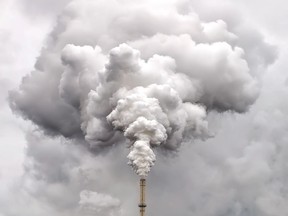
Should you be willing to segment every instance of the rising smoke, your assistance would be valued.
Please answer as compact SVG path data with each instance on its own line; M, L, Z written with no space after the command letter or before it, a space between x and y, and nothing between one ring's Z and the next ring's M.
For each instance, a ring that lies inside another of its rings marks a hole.
M33 139L28 135L27 159L25 166L25 174L8 197L0 197L2 215L52 215L63 216L96 215L135 215L136 186L133 177L125 167L125 149L122 144L125 136L131 149L128 157L131 164L139 175L146 175L156 158L150 147L172 151L176 150L183 141L195 144L182 146L179 153L180 157L169 160L159 153L157 163L150 176L152 181L149 201L154 214L174 215L221 216L276 216L285 215L285 173L285 136L276 147L272 144L278 134L266 127L275 119L281 121L278 111L270 118L271 111L257 119L256 129L253 123L255 111L242 116L230 113L247 111L257 98L261 84L259 82L262 73L275 59L275 49L264 41L260 34L247 26L229 9L220 6L220 12L212 1L156 1L86 1L74 0L65 8L38 59L33 72L24 78L19 89L11 93L10 102L14 111L38 125L46 134ZM216 137L199 144L195 138L204 139L209 137L208 120L210 127L223 121L220 133ZM270 140L268 144L248 132L262 127L266 128L264 139ZM87 145L92 153L109 149L109 153L93 155L81 148ZM172 203L174 208L166 208L168 203ZM206 7L207 2L215 8ZM255 139L252 143L247 135ZM277 157L277 149L282 152ZM44 6L40 11L48 9Z
M185 139L197 138L206 139L209 135L207 118L207 111L226 111L245 112L258 96L259 86L254 65L249 68L249 63L253 57L261 58L261 53L245 51L245 41L229 30L227 24L222 20L211 22L203 22L193 11L181 12L181 7L173 2L156 5L126 1L109 1L109 5L103 1L87 1L75 0L70 3L59 18L58 24L50 36L47 47L43 50L32 73L24 78L19 90L11 93L11 106L14 111L33 121L49 135L61 135L67 138L85 139L92 149L99 151L121 139L121 134L114 129L120 130L129 141L130 151L128 157L129 163L139 175L146 176L155 160L155 155L151 148L157 146L172 150L176 150ZM273 48L260 40L255 46L263 47L268 50ZM264 67L266 64L264 56L258 67Z

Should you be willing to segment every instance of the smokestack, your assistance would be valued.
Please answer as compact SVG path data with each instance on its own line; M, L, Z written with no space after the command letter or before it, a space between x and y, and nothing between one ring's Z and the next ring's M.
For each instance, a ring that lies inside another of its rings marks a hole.
M145 214L145 206L146 208L145 199L145 194L146 180L145 178L141 178L140 181L140 202L138 206L139 206L140 210L140 216L144 216Z

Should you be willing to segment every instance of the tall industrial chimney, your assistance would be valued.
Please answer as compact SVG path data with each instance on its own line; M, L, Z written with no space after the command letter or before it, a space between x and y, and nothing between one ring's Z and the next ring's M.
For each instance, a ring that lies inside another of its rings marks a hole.
M139 206L140 210L140 216L144 216L145 214L145 206L146 208L145 199L145 194L146 180L145 178L141 178L140 181L140 202L138 206Z

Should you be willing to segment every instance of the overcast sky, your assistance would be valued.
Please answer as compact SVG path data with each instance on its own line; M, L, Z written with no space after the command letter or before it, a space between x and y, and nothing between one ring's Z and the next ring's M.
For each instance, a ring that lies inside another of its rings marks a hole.
M155 150L156 161L148 177L147 215L216 216L282 216L288 214L288 168L287 164L288 152L288 101L288 62L288 16L284 0L269 1L251 0L203 0L156 1L104 0L0 0L0 203L0 216L66 216L71 215L128 216L138 214L138 177L127 164L129 151L124 141L131 137L115 131L110 124L117 122L126 131L125 113L121 117L121 107L116 106L118 100L123 100L129 109L129 98L137 98L155 106L156 120L161 123L168 135L167 142ZM158 113L159 107L151 99L155 96L164 112ZM106 116L115 111L107 121ZM158 145L151 137L153 144Z

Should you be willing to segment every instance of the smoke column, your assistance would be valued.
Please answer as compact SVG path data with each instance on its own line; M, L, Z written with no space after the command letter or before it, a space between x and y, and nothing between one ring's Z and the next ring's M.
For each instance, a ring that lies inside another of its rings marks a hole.
M189 133L197 135L204 135L207 130L207 124L205 120L206 114L205 109L201 106L191 103L183 103L177 91L172 88L167 84L150 84L145 87L138 86L129 90L123 87L116 91L112 98L114 110L107 116L107 120L117 129L124 131L124 136L130 140L130 152L128 156L129 163L138 175L145 177L148 173L155 160L155 155L151 148L158 146L167 142L172 146L177 145L177 142L181 142L184 132L189 129ZM136 76L142 73L145 78L146 74L145 67L149 67L146 63L138 58L138 52L123 43L117 48L112 50L110 54L114 57L120 58L124 55L132 55L133 52L137 54L135 61L135 65L130 65L126 64L125 70L129 71L133 71L132 66L137 65ZM151 71L151 73L156 73L156 71ZM181 123L179 120L181 116Z
M130 151L128 156L129 163L140 177L146 177L156 159L153 147L159 147L171 151L177 150L183 141L194 139L204 139L210 136L208 129L207 113L230 111L244 113L257 98L259 89L257 74L259 70L273 62L274 56L260 56L261 50L272 50L271 46L260 40L253 45L255 49L247 48L245 40L236 35L242 30L232 32L223 20L204 22L192 11L182 10L184 5L172 1L159 3L155 5L136 1L88 1L74 0L66 7L39 58L33 71L23 79L19 89L10 93L10 103L13 110L36 124L49 136L63 136L70 139L75 139L87 146L96 153L121 142L123 135L128 140ZM250 63L257 57L258 63Z

